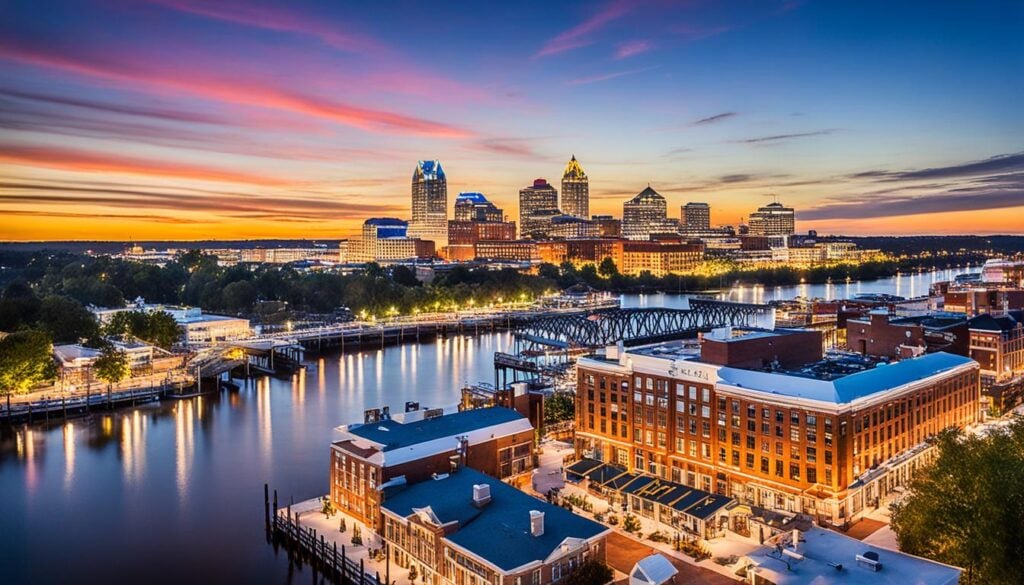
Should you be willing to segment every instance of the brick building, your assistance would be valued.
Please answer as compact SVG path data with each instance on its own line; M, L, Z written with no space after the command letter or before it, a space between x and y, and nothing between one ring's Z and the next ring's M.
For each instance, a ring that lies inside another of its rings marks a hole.
M946 428L975 422L979 414L979 366L968 358L945 353L929 354L885 366L850 354L794 368L782 368L790 359L762 357L771 364L767 368L749 369L718 361L706 335L702 343L674 342L624 351L616 348L578 360L577 421L576 454L610 462L769 509L812 514L821 522L840 524L854 521L895 487L906 484L914 468L935 454L925 440ZM739 345L766 343L763 331L742 337L732 333L718 342ZM731 348L723 354L740 364L752 361L745 350ZM776 331L773 343L780 349L787 332Z
M545 585L561 581L583 563L592 559L604 562L606 553L606 539L611 529L529 495L494 478L471 469L459 469L454 472L404 488L389 497L383 505L383 535L393 562L401 568L415 568L423 583L434 585Z
M967 321L966 327L969 331L969 357L980 364L983 408L993 407L995 411L1003 412L1024 401L1024 311L1017 310L1002 314L987 314L974 317Z
M1001 313L1007 311L1024 309L1024 289L1001 287L994 288L982 287L974 287L970 288L951 288L944 293L944 309L949 312L963 313L970 317L986 313Z
M380 510L384 487L410 484L430 479L433 475L449 473L456 466L468 466L503 480L532 470L534 466L533 452L534 430L528 420L516 411L507 408L495 407L468 411L428 418L431 411L419 410L389 417L386 412L382 420L338 427L344 437L332 443L330 462L330 501L340 509L364 522L375 530L379 530Z
M943 351L960 355L968 355L967 319L963 315L946 313L909 317L897 317L890 314L889 309L874 309L861 317L846 318L846 347L851 351L866 355L899 359L930 352Z

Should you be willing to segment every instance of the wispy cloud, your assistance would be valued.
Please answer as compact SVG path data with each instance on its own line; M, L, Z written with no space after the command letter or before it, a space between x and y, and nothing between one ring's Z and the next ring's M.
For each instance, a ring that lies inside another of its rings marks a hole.
M592 44L591 35L600 30L610 23L621 18L629 13L638 4L629 0L612 0L597 12L577 25L561 33L548 41L533 57L545 57Z
M536 157L538 155L531 145L531 141L525 139L503 138L493 138L489 139L478 140L474 143L474 147L490 153L501 155L509 155L523 157Z
M615 55L615 59L624 59L645 53L651 50L654 46L652 42L648 40L634 40L618 44L616 48Z
M367 217L371 215L396 212L400 206L392 204L368 203L364 196L357 202L348 201L334 197L260 196L226 192L217 194L202 195L172 190L150 190L122 188L100 188L62 184L9 182L0 184L0 203L10 204L98 206L106 208L124 208L162 210L177 212L187 211L213 213L230 217L297 218L324 220L325 215Z
M738 112L725 112L702 118L692 122L691 126L709 125L724 121L734 117L738 115Z
M1024 171L1024 152L993 156L989 158L960 164L914 170L897 171L881 170L864 171L850 175L851 178L864 179L875 179L883 181L902 181L944 179L958 178L1013 171Z
M122 173L147 176L172 177L204 181L228 182L259 185L289 185L291 181L267 175L165 160L156 160L60 147L32 146L0 143L0 162L38 167L97 173Z
M652 70L661 67L657 65L622 71L601 74L593 76L574 79L567 81L565 85L585 85L609 80L621 77Z
M152 3L178 11L221 21L274 31L315 38L330 46L344 51L361 52L380 49L382 44L364 35L351 31L344 31L340 24L283 9L244 1L220 0L213 2L202 0L148 0Z
M736 142L747 144L769 144L801 138L820 136L832 134L837 131L834 129L824 129L822 130L797 133L793 133L773 135L736 140Z
M801 211L798 215L801 220L822 220L884 218L898 216L1009 208L1024 206L1024 185L1015 189L980 190L967 193L954 193L919 196L893 195L886 198L881 197L872 199L869 204L859 203L833 204Z
M675 25L672 29L673 33L689 41L699 40L719 35L730 31L736 28L736 25L730 25L705 26L690 24Z
M369 108L299 93L292 87L279 86L268 80L234 79L224 71L204 69L202 65L190 63L187 67L178 61L158 62L135 59L129 54L90 54L88 50L62 52L50 43L28 43L0 37L0 56L23 63L65 71L89 77L122 83L134 90L163 95L172 90L196 97L239 105L269 108L335 122L371 132L421 135L439 138L465 138L471 136L470 132L461 128L391 111Z
M222 125L229 123L226 118L203 113L172 109L122 104L90 100L79 98L4 88L0 88L0 96L41 103L60 106L67 106L114 114L151 118L165 121Z

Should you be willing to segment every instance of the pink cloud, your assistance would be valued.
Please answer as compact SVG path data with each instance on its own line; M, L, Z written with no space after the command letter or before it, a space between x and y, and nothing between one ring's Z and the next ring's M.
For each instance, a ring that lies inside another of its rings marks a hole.
M605 81L650 70L656 69L660 66L650 66L636 69L607 73L588 77L573 79L566 82L566 85L583 85Z
M613 0L599 11L579 24L561 33L549 41L536 53L533 57L544 57L592 44L594 42L586 37L603 28L610 23L623 17L635 8L637 2L630 2L626 0Z
M150 0L152 3L183 12L217 20L280 32L311 36L332 47L349 52L363 52L382 49L382 45L370 38L360 34L342 30L339 26L297 13L268 6L255 5L250 2L239 2L228 0L220 0L213 2L202 0Z
M32 46L8 39L0 39L0 57L97 78L116 81L128 88L164 96L169 89L196 97L241 105L269 108L335 122L370 132L420 135L438 138L469 138L473 133L458 127L390 111L359 106L299 93L293 89L280 87L258 80L228 77L224 72L201 69L202 65L192 62L185 69L180 60L160 62L121 54L91 54L81 49L72 55L54 49L52 44Z
M653 48L653 43L647 40L635 40L618 44L615 54L615 59L621 59L627 58L647 52Z
M247 173L200 165L109 154L105 153L66 148L41 146L25 146L13 144L0 144L0 161L8 163L75 171L121 173L149 176L173 177L196 180L239 183L261 185L289 185L291 181L261 174Z

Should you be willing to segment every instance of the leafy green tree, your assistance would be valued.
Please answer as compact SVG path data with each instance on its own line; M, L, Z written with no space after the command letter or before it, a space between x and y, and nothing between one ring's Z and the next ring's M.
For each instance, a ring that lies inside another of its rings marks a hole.
M605 257L600 263L598 269L598 273L602 276L609 278L619 273L618 268L611 257Z
M145 332L139 337L150 343L164 349L170 349L180 339L184 332L183 329L177 322L171 314L165 311L155 311L148 314Z
M555 265L550 263L541 263L538 268L538 275L542 278L553 280L558 280L560 276L559 268Z
M237 281L228 284L223 288L221 296L224 308L235 313L249 311L256 300L258 292L255 286L250 281Z
M26 330L13 333L0 340L0 391L7 395L25 393L38 384L53 379L56 375L56 369L52 354L52 344L47 333L39 330Z
M80 303L71 298L51 294L42 300L39 311L38 327L50 333L52 339L58 343L69 343L76 342L81 339L95 337L98 332L98 325L94 315Z
M574 400L572 393L566 392L556 392L544 401L544 413L545 423L549 424L553 424L573 419L575 415Z
M393 281L397 284L407 287L417 287L421 284L417 278L415 271L405 266L400 265L393 267L391 276Z
M612 569L602 562L594 559L589 559L581 564L564 579L563 585L604 585L611 582L614 575Z
M123 351L116 349L112 346L108 346L103 349L101 355L93 362L93 370L96 376L107 383L108 393L110 392L112 385L117 383L128 377L130 373L130 366L127 354Z
M938 439L939 454L934 463L920 470L904 500L892 506L892 528L896 533L902 551L964 568L963 585L1017 585L1024 572L1024 418L1018 417L1007 427L981 435L968 435L958 430L944 432Z

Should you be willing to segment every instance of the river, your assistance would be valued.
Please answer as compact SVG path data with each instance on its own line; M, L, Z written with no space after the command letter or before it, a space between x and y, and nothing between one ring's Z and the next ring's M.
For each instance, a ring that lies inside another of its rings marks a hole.
M399 410L408 399L429 407L455 404L463 383L493 380L492 355L512 345L508 332L473 336L464 336L313 359L305 372L289 381L267 378L250 381L239 391L95 414L62 424L0 427L0 583L308 583L311 575L291 569L284 552L276 553L263 539L263 483L277 487L282 504L326 493L328 449L336 425L359 420L363 409L385 405ZM862 283L762 288L744 286L719 295L737 301L760 302L797 296L839 298L870 292L915 296L927 293L929 283L950 278L957 272L940 271ZM686 307L687 295L656 294L623 296L623 306Z

